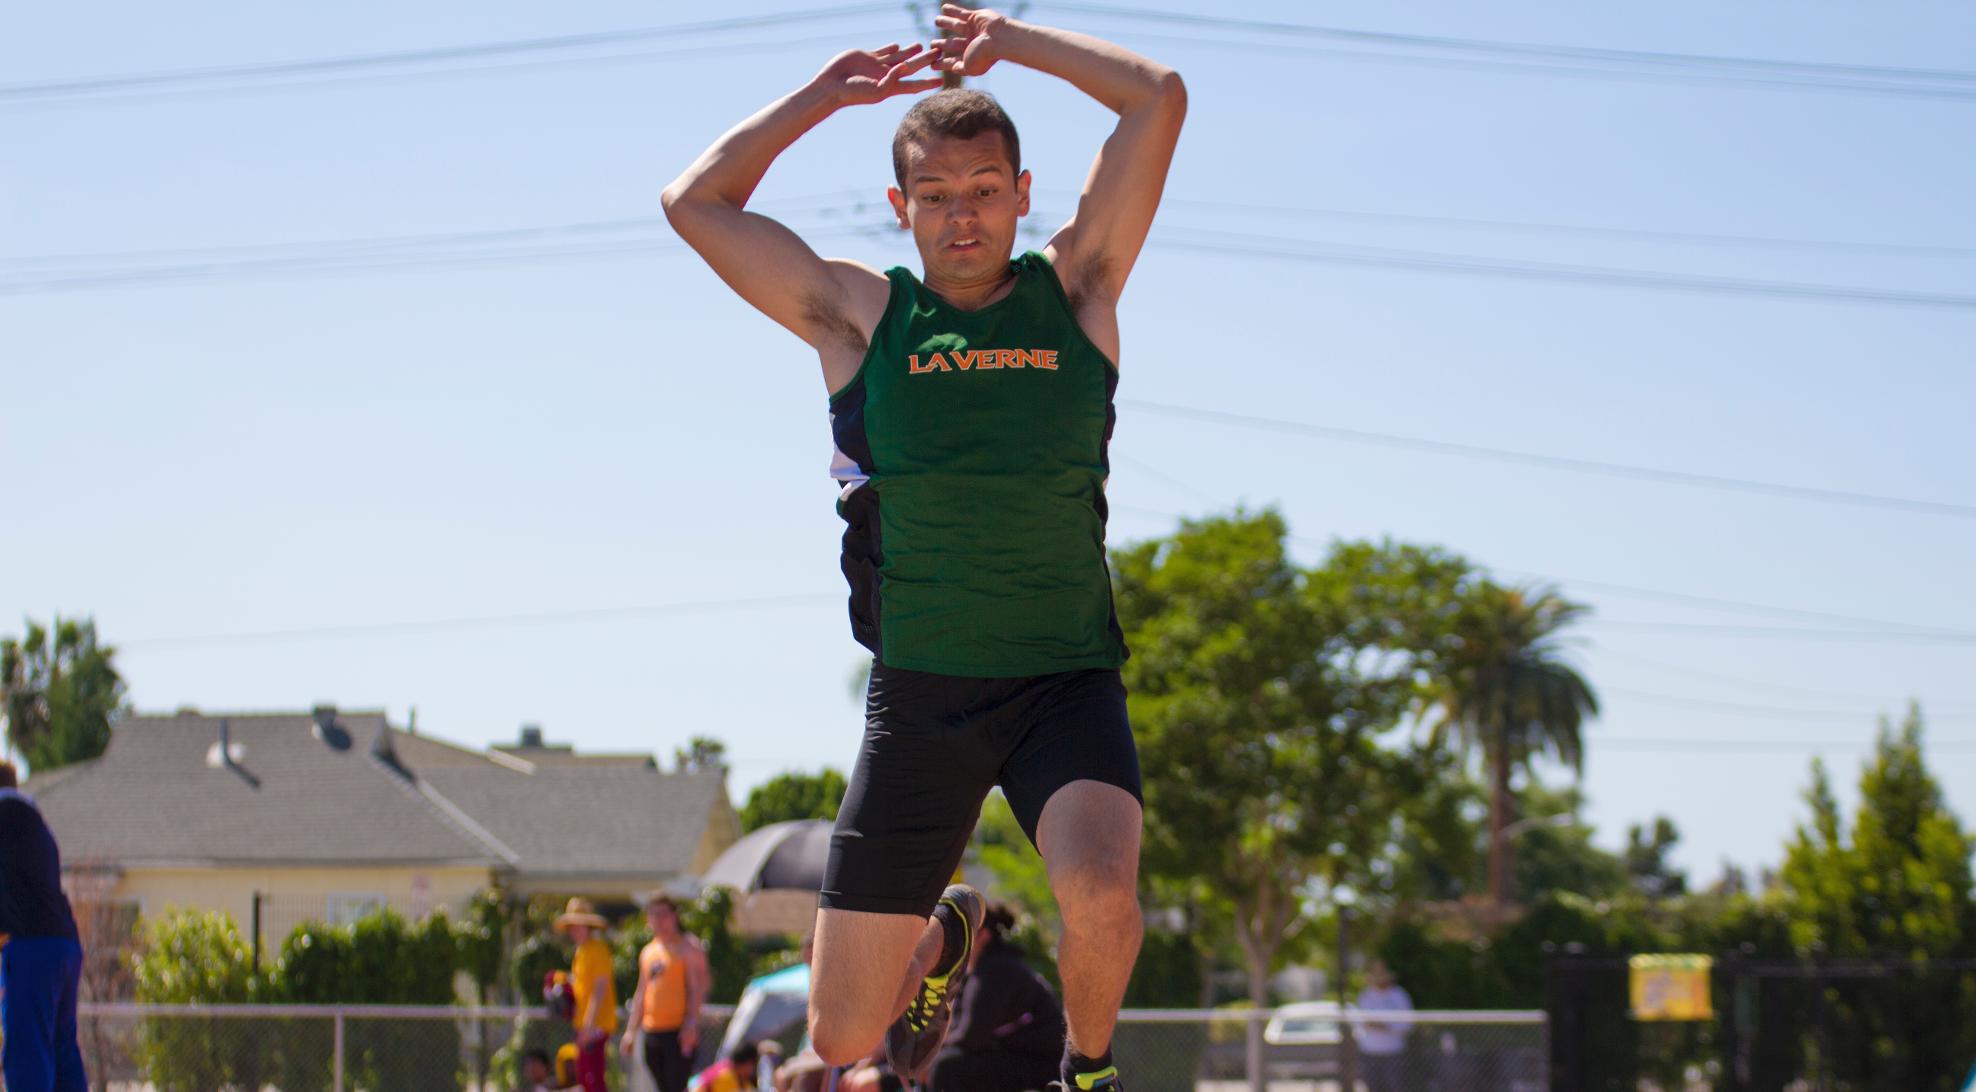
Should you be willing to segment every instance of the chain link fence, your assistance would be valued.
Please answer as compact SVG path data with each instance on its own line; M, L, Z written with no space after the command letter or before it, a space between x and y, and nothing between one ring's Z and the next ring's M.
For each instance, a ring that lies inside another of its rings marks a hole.
M1127 1010L1114 1037L1114 1055L1125 1063L1135 1092L1240 1092L1260 1086L1270 1092L1342 1092L1349 1087L1366 1092L1549 1092L1546 1016L1541 1012L1363 1012L1300 1004L1277 1010Z
M152 1005L95 1003L81 1007L80 1037L95 1092L494 1092L515 1087L514 1068L524 1050L539 1049L551 1057L570 1037L570 1027L535 1008L326 1005ZM1294 1009L1257 1011L1129 1010L1122 1015L1113 1051L1128 1068L1135 1092L1244 1092L1251 1085L1249 1028L1255 1026L1262 1086L1268 1092L1345 1092L1348 1074L1356 1092L1543 1092L1548 1086L1543 1013L1329 1013L1320 1019L1296 1019ZM612 1043L612 1088L641 1092L651 1087L643 1072L619 1057ZM709 1064L731 1010L710 1006L698 1064Z

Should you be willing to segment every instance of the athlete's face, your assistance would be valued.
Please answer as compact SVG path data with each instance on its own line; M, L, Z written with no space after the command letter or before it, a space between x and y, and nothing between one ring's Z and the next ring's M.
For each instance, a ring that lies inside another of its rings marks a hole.
M677 911L670 904L654 902L647 907L648 925L653 933L668 935L678 928Z
M1002 135L991 130L969 138L937 138L909 145L904 189L888 190L900 228L911 230L929 278L965 285L1000 280L1014 248L1018 220L1029 212L1029 173L1014 173Z

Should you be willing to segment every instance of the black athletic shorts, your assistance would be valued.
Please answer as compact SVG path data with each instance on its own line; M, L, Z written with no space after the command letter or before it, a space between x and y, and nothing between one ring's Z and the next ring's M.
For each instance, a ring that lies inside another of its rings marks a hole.
M1092 669L1021 678L973 678L926 673L874 665L869 684L865 735L834 830L819 903L825 908L927 916L959 864L988 790L999 784L1033 845L1043 807L1057 790L1077 780L1094 780L1119 787L1143 802L1137 753L1127 715L1125 691L1117 669Z

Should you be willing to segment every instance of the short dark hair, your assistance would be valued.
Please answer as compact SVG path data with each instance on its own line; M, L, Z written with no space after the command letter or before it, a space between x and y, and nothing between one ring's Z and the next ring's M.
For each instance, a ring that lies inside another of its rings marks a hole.
M522 1058L523 1063L532 1060L537 1062L547 1069L554 1070L546 1051L539 1049L531 1049L524 1054Z
M738 1066L757 1061L760 1053L759 1048L755 1043L744 1041L732 1049L728 1056L728 1060L733 1064Z
M1016 925L1016 915L1010 907L1003 903L989 903L985 911L982 926L987 929L995 940L1005 940L1008 932Z
M906 113L895 133L893 148L895 176L900 187L904 189L909 145L916 143L923 144L933 138L970 139L984 132L995 131L1001 133L1013 173L1020 174L1019 138L1015 126L996 100L986 92L962 88L948 88L921 99Z
M0 759L0 789L17 787L18 783L18 770L11 761Z

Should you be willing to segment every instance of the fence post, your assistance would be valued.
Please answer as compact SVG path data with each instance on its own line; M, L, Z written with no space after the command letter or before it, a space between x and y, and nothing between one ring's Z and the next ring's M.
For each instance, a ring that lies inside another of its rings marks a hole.
M345 1092L345 1019L343 1011L339 1008L335 1013L333 1019L333 1092Z

